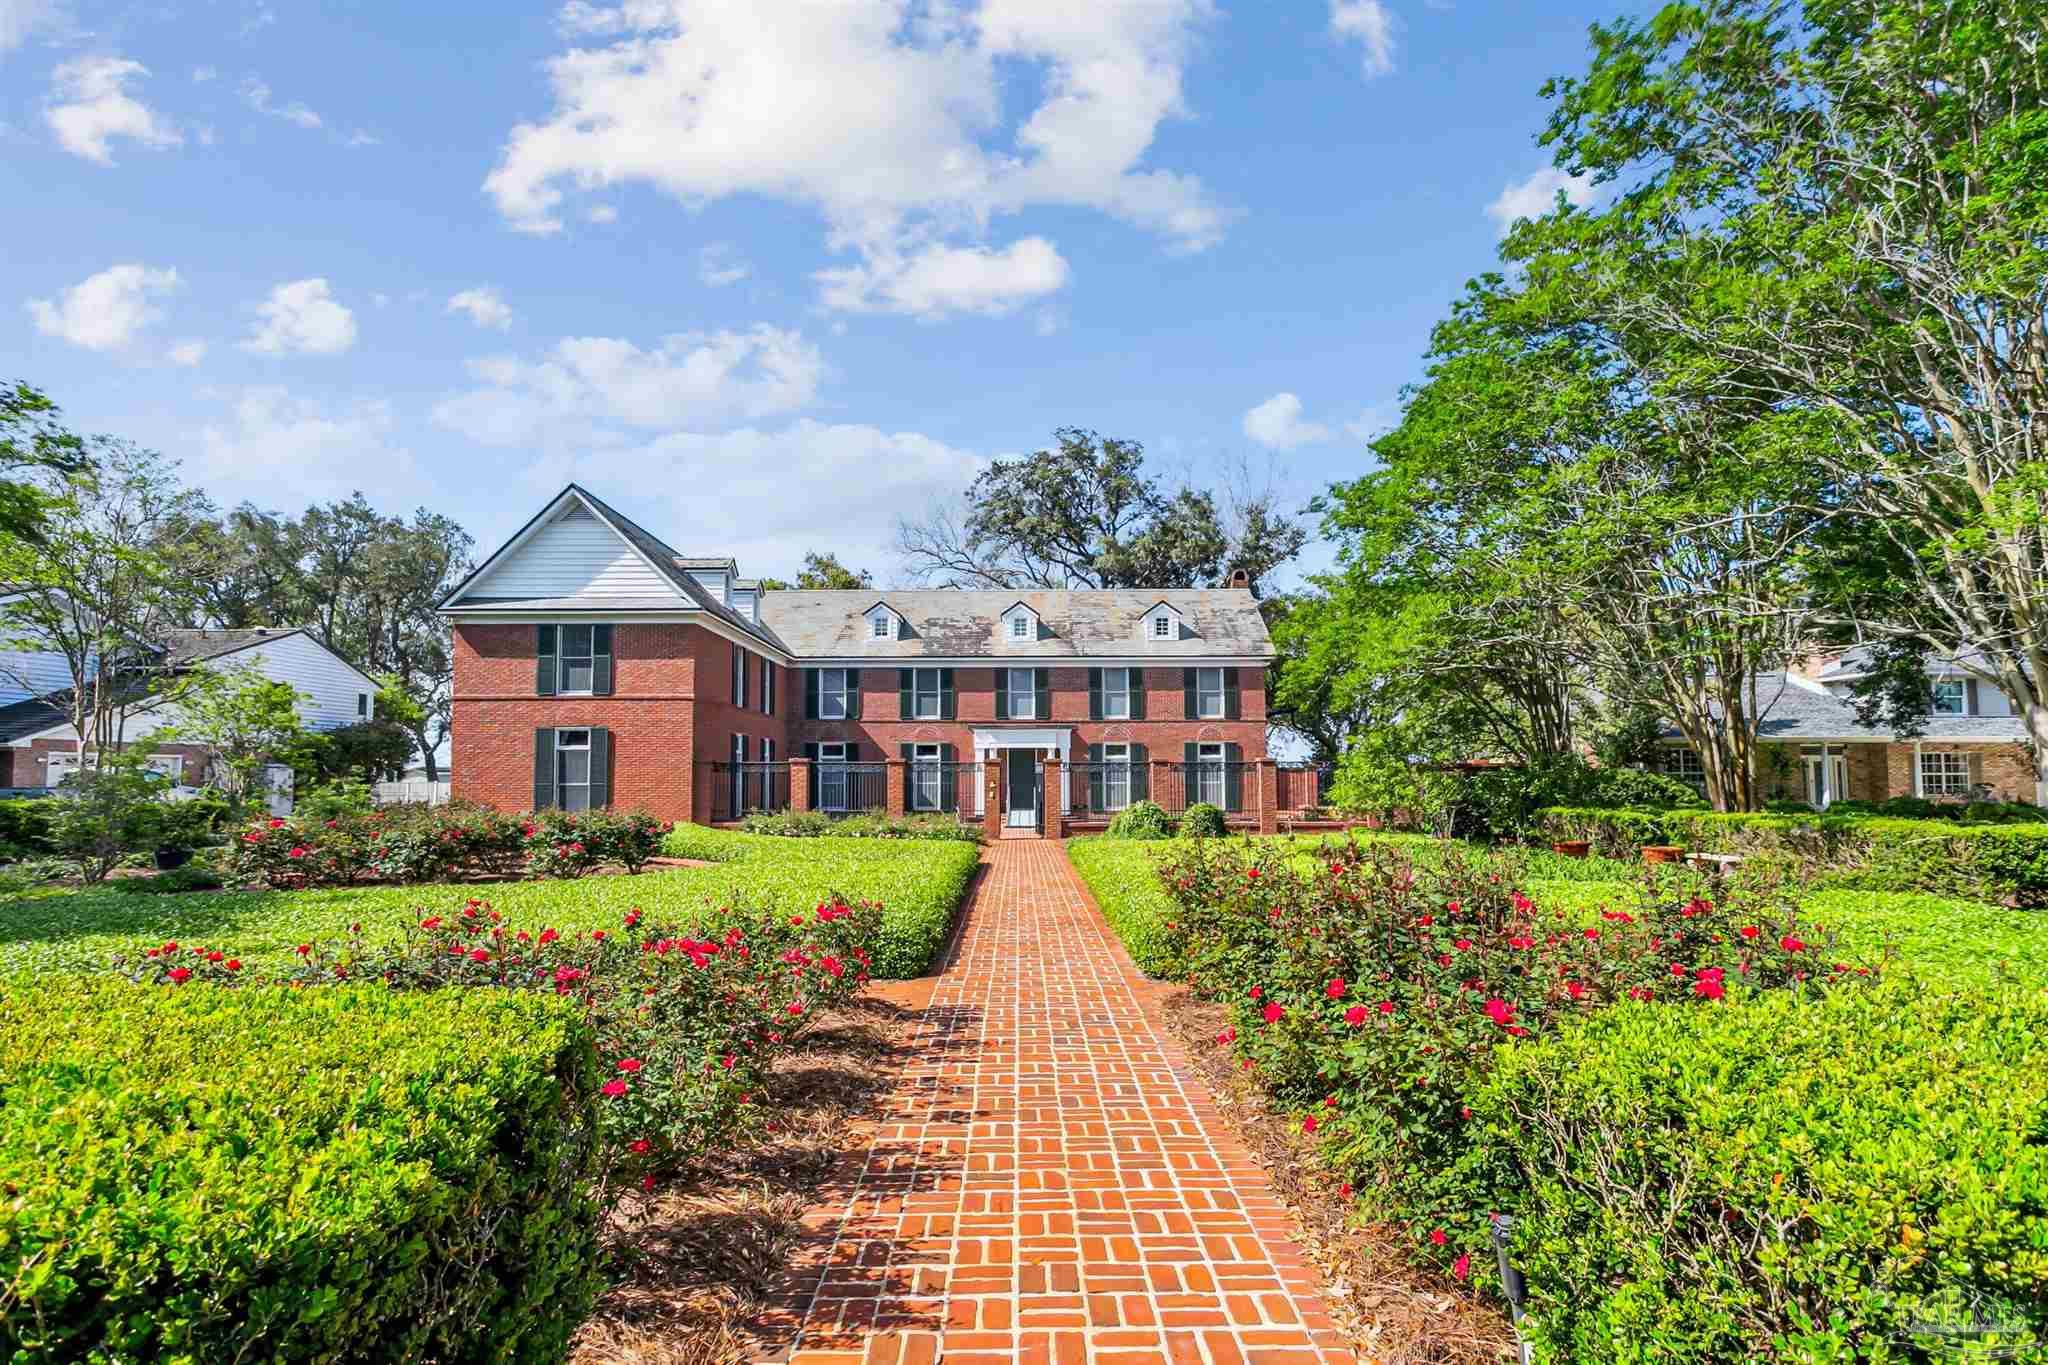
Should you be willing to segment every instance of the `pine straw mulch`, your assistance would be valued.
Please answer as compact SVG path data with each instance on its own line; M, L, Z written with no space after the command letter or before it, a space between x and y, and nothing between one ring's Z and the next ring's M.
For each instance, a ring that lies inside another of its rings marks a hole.
M823 1017L798 1048L778 1059L760 1104L776 1117L777 1129L758 1146L710 1158L642 1198L630 1195L606 1231L607 1248L615 1259L613 1286L578 1330L569 1359L573 1365L735 1365L751 1355L744 1328L782 1281L803 1232L801 1220L848 1151L864 1145L853 1133L858 1122L877 1116L909 1041L918 1012L869 993Z
M1330 1313L1363 1360L1378 1365L1494 1365L1515 1359L1515 1337L1503 1312L1477 1301L1438 1274L1414 1264L1405 1253L1399 1233L1389 1225L1348 1225L1349 1202L1339 1194L1339 1182L1314 1161L1313 1149L1291 1117L1272 1110L1260 1088L1235 1067L1214 1040L1226 1021L1223 1007L1199 1001L1183 989L1161 997L1161 1011L1239 1137L1295 1218L1305 1258L1320 1271Z

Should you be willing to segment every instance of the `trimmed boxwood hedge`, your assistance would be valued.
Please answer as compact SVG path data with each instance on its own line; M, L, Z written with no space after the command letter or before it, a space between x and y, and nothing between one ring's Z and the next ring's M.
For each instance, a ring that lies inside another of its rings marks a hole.
M1813 999L1780 992L1712 1011L1624 1003L1534 1046L1500 1049L1492 1075L1472 1098L1471 1148L1502 1153L1513 1173L1500 1194L1516 1208L1515 1262L1527 1277L1536 1358L1556 1361L1887 1360L1946 1358L1959 1343L1917 1330L1927 1324L1967 1327L1974 1311L2007 1329L2008 1359L2037 1359L2048 1340L2048 998L2024 989L1952 992L1901 980Z
M577 1011L549 996L476 991L404 996L380 986L163 988L107 977L18 979L0 990L0 1277L0 1355L11 1360L330 1360L557 1361L600 1285L591 1179L595 1160L596 1053Z
M1552 807L1540 812L1540 829L1551 840L1586 839L1599 854L1627 859L1645 844L1672 843L1697 851L1783 854L1817 866L1828 885L1887 891L1923 891L2028 905L2048 904L2048 823L1971 823L1863 815L1698 812Z

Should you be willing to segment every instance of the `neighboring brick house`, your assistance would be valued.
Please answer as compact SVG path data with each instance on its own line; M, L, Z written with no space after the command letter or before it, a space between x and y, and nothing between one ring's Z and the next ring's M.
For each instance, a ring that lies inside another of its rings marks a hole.
M299 627L260 627L243 629L172 629L140 653L138 696L127 706L121 732L126 742L145 742L151 733L177 721L173 711L153 705L148 688L160 687L165 677L202 667L250 666L266 677L291 684L301 693L300 712L308 729L330 730L370 717L377 683ZM0 707L0 787L23 789L55 787L79 768L81 746L69 720L68 687L30 696L25 681L61 677L47 668L39 674L30 669L49 656L18 650L0 658L0 685L7 699ZM208 755L201 745L153 745L151 765L183 785L203 785Z
M1962 802L1978 798L2030 802L2048 801L2038 787L2023 722L2007 697L1950 662L1929 663L1931 706L1921 737L1906 739L1858 721L1852 698L1854 684L1866 675L1867 655L1859 648L1837 656L1814 658L1797 670L1760 676L1758 690L1767 795L1823 807L1844 799L1875 802L1905 796ZM1661 769L1698 786L1702 778L1696 754L1669 730L1661 750Z
M933 810L1017 827L1093 823L1148 795L1171 808L1207 798L1244 822L1272 823L1278 798L1275 766L1266 753L1265 672L1274 650L1250 590L763 591L728 558L686 558L582 488L571 484L441 604L454 632L453 795L509 809L614 805L674 819L725 820L752 808Z

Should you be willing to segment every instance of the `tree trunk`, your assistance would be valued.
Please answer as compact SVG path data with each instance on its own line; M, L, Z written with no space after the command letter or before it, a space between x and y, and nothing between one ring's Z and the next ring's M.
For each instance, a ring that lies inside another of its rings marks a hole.
M2048 808L2048 701L2036 698L2024 706L2024 718L2030 742L2034 767L2035 783L2034 802Z

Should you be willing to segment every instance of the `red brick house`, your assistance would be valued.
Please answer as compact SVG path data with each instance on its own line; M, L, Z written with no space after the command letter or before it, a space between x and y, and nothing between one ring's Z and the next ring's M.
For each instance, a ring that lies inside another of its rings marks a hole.
M687 558L573 483L443 601L454 634L453 795L505 808L622 806L677 820L723 821L753 809L928 811L1026 829L1098 824L1135 799L1152 798L1173 810L1208 799L1242 824L1272 826L1280 810L1281 778L1266 751L1265 672L1274 654L1257 602L1246 586L1212 590L764 591L728 558Z

